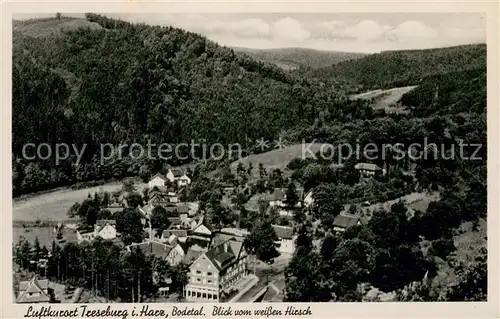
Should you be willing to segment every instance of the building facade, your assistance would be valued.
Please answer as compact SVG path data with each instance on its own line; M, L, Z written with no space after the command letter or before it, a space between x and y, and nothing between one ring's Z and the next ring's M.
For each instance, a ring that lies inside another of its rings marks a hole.
M158 173L152 177L148 183L148 187L151 189L153 189L155 187L161 187L165 186L166 179L167 178L162 175Z
M188 283L185 288L185 297L187 301L194 301L199 302L206 301L218 302L223 294L229 294L235 287L239 280L248 274L247 264L248 262L248 256L243 246L242 242L231 239L203 253L191 264L188 276Z

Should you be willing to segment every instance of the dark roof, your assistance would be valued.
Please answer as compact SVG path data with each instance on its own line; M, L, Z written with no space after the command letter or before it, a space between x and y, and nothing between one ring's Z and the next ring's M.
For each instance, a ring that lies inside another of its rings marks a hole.
M149 202L168 202L169 200L167 195L163 193L158 192L154 192L149 194Z
M103 226L107 224L114 225L116 225L116 221L114 220L97 220L96 223L97 226Z
M190 264L200 256L203 252L204 251L192 250L188 250L186 254L185 255L184 259L184 263L189 265Z
M174 235L178 237L187 237L187 231L182 229L168 229L163 231L162 236L164 238L168 238L172 235Z
M19 289L19 294L16 300L16 303L31 303L50 302L50 296L45 292L48 290L49 284L48 280L38 280L37 276L35 276L29 281L24 281L20 282ZM38 293L37 295L33 295L33 293Z
M180 217L168 217L167 219L169 220L171 224L180 224L181 220Z
M273 228L278 238L283 239L292 239L293 237L293 228L288 226L272 225Z
M285 191L284 193L283 189L277 188L274 191L274 197L273 197L275 201L282 200L284 200L285 196Z
M189 212L189 208L188 206L184 204L181 204L177 206L177 211L180 213L187 213Z
M213 237L210 244L211 247L215 247L227 241L232 239L235 240L235 239L234 235L222 233L216 233Z
M182 169L171 169L171 171L175 178L176 177L182 177L180 176L184 175L184 173Z
M153 186L149 192L150 196L152 196L154 194L160 194L167 193L168 191L168 187L166 186Z
M333 222L333 226L342 228L346 228L350 227L355 226L360 219L360 217L358 216L344 214L340 214L335 217L335 218Z
M237 262L243 247L243 242L234 240L231 239L216 246L211 249L205 253L206 255L218 269L218 270L222 270L227 268L236 262Z
M369 163L359 163L355 165L355 169L363 170L367 170L374 171L383 170L378 165Z
M138 247L142 250L144 254L148 255L152 255L161 258L166 258L172 249L172 247L168 245L153 241L148 241L150 242L135 243L128 246L130 250L136 247Z
M105 211L106 210L110 212L112 214L119 212L124 210L124 207L122 206L112 206L114 207L109 206L108 207L102 208L101 211Z
M77 231L80 233L87 233L94 232L94 228L92 226L86 225L80 225L77 227Z

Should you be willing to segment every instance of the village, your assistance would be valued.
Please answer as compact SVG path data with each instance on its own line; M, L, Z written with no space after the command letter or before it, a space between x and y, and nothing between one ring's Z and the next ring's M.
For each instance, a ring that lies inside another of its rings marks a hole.
M185 272L185 282L180 290L172 290L172 278L153 271L153 281L158 283L156 301L215 302L230 302L283 301L284 271L294 254L300 218L311 214L314 201L314 188L304 193L304 188L296 181L282 182L283 187L270 188L259 194L256 189L261 179L256 182L249 178L250 174L240 163L236 170L236 178L231 178L229 182L221 178L219 185L221 192L220 202L232 208L224 212L237 211L240 219L215 222L213 217L207 216L208 207L200 208L200 201L187 201L187 194L192 186L192 171L169 167L165 174L157 173L150 177L147 183L128 183L123 187L125 191L111 195L95 194L106 198L104 207L100 207L94 225L87 222L59 224L53 227L61 245L71 241L81 244L99 240L111 242L129 253L138 249L145 255ZM15 298L17 303L54 302L81 302L82 288L71 287L70 291L74 295L57 298L49 287L56 285L44 277L51 252L48 251L29 263L36 265L36 274L31 278L21 281ZM248 238L258 220L266 216L273 216L272 232L273 244L278 253L264 262L256 258L255 247L248 247ZM336 233L341 233L349 228L367 221L362 209L367 210L371 204L366 201L359 201L357 205L345 205L345 209L334 218L331 229ZM126 208L131 208L140 215L140 240L130 240L117 229L117 220ZM361 180L367 180L387 174L385 170L374 164L359 163L354 167ZM272 176L280 170L274 170L264 184L272 183ZM248 221L242 220L242 211L255 217L248 216ZM136 194L143 194L137 203L132 203ZM262 178L268 174L261 166L259 172ZM246 195L246 203L237 200ZM82 206L75 203L77 209Z

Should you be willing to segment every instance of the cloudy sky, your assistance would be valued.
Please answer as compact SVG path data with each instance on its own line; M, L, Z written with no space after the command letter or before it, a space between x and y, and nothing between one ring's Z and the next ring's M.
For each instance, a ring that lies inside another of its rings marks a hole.
M133 22L141 22L158 25L171 25L199 33L223 45L256 48L302 47L323 50L360 52L378 52L383 50L416 49L449 46L482 42L486 42L486 19L483 14L469 13L356 13L296 14L288 13L280 14L268 13L234 14L113 14L104 15Z

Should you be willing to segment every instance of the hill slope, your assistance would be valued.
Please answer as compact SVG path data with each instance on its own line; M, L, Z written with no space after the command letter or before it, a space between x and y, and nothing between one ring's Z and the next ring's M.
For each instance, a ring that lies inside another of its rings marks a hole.
M349 81L360 85L359 91L371 89L382 89L399 86L417 85L424 77L433 75L480 67L486 64L486 45L478 44L426 50L392 51L387 51L376 54L369 55L353 61L339 63L334 66L310 71L309 75L320 79L332 81Z
M129 156L116 162L98 166L100 143L123 144L141 143L142 145L168 143L173 145L203 139L209 144L216 142L225 144L261 138L272 140L284 129L303 123L312 123L321 110L320 100L311 98L322 90L303 78L296 78L272 64L258 62L247 56L236 55L232 49L221 46L199 35L175 28L132 24L88 13L87 21L76 19L47 19L17 22L13 35L13 113L14 193L34 191L81 181L114 177L119 178L128 174L137 175L142 164L156 171L163 162L156 153L153 159L132 162ZM55 144L61 142L87 147L82 160L83 165L73 166L74 156L57 167L47 161L31 162L20 160L22 147L26 142ZM328 100L335 101L340 93L336 90L327 93ZM180 164L178 159L172 159L172 165Z
M243 53L248 55L254 59L260 61L270 62L279 66L286 70L291 70L303 67L318 68L328 67L340 62L356 59L366 56L368 54L347 52L329 51L324 51L302 48L292 48L262 49L254 49L238 47L234 48L235 52Z

